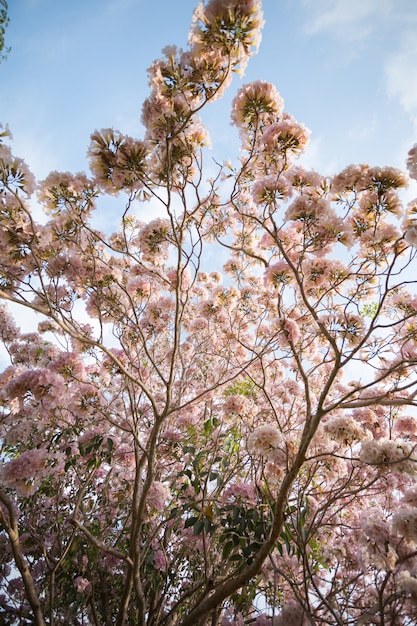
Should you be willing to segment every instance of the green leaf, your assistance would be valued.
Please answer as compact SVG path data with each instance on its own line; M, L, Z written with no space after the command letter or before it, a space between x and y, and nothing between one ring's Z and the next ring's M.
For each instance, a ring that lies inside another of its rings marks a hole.
M224 545L222 553L222 559L225 560L228 558L234 546L233 541L229 541Z
M212 529L213 526L211 520L207 518L206 517L203 521L204 529L207 532L205 533L209 533Z
M211 419L208 419L204 424L204 431L206 435L208 435L212 433L213 429L213 423Z
M285 531L281 533L281 538L283 539L287 549L287 553L290 554L291 550L291 545L290 541L291 537L290 533L287 531Z
M190 516L192 517L188 517L185 521L184 527L187 528L188 528L195 525L199 518L194 516Z
M86 468L88 470L90 470L96 467L99 467L101 463L100 459L95 458L91 458L87 463Z
M193 528L194 534L195 536L201 534L204 528L204 521L202 520L197 520L195 524L194 525L194 530Z

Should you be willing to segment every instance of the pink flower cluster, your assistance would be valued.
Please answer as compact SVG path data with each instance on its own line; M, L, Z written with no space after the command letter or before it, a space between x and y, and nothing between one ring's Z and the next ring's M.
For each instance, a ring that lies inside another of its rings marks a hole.
M250 402L245 396L241 395L231 395L226 397L224 407L224 411L226 415L234 414L238 415L247 416L247 414L250 410Z
M225 491L222 497L222 503L225 504L236 502L240 502L244 503L248 506L253 506L256 501L256 493L253 484L249 483L238 482L229 486Z
M4 464L0 468L0 481L4 483L8 488L15 489L21 496L28 496L34 494L43 478L48 456L47 450L40 448L35 448L22 453L17 457Z
M310 132L304 125L298 123L290 115L285 114L282 120L269 125L262 136L262 140L263 149L268 153L277 153L281 152L285 153L288 151L295 154L298 154L304 151L308 143Z
M0 141L0 194L7 192L13 194L22 190L27 196L31 196L35 189L35 178L22 158L15 157L12 153L11 148Z
M414 446L410 443L399 440L394 440L383 438L377 440L374 439L362 441L359 458L364 463L377 466L381 472L388 471L403 473L412 476L417 476L417 456L414 451Z
M146 143L132 138L112 129L105 129L94 132L91 137L91 142L88 153L90 168L94 175L97 183L101 188L110 193L117 193L123 189L129 191L141 189L146 178L147 163L146 159L149 149Z
M5 305L0 305L0 335L5 345L9 345L13 341L16 339L19 334L19 330L14 321L13 318L8 310Z
M402 508L393 515L392 522L393 530L397 532L402 537L407 541L412 542L417 542L417 507L405 507L407 508Z
M144 259L158 265L162 264L163 261L168 258L168 238L171 228L169 220L160 218L157 218L144 226L140 231L138 235L138 243L140 246Z
M250 454L262 456L269 460L278 466L286 466L285 438L278 428L271 424L266 424L256 428L249 436L247 442L247 447Z
M195 52L204 52L206 47L213 48L219 47L223 56L229 55L235 69L238 65L241 73L244 71L249 56L257 51L260 41L263 24L261 5L261 0L242 0L238 2L231 0L209 0L205 6L201 1L194 12L192 28L189 37L189 42ZM229 37L225 36L224 25L232 23L236 32L241 32L241 36Z
M87 592L91 589L91 584L89 580L81 576L77 576L74 580L74 585L78 593L82 593Z
M285 260L281 260L267 267L264 273L264 284L267 286L280 287L288 283L294 279L293 272L291 268Z
M346 415L339 415L341 416L330 417L325 424L325 429L331 438L345 445L351 445L364 439L367 435L366 431L361 426L352 416Z
M414 179L415 180L417 180L417 144L416 144L409 150L408 154L407 163L407 167L410 177Z
M167 561L166 556L163 550L160 549L155 551L153 555L154 559L154 567L158 570L164 572L167 570Z
M280 118L283 110L284 102L274 85L267 82L258 80L243 86L238 92L233 101L231 118L233 124L242 129L257 127L261 123L273 122Z
M165 504L169 498L170 492L168 485L159 481L154 481L151 486L149 490L146 502L148 511L150 515L155 514L155 512L162 512L165 506Z

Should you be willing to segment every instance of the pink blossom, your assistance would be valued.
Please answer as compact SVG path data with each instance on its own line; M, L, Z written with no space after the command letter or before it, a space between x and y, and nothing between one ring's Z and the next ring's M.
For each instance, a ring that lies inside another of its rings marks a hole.
M86 372L84 364L77 353L73 352L64 352L56 355L56 356L50 366L51 368L65 378L73 377L80 379L84 378Z
M310 197L305 195L299 195L288 208L285 214L285 220L311 220L322 219L326 220L332 211L330 204L325 198Z
M408 541L417 542L417 508L413 507L410 507L401 509L394 514L392 520L392 527L397 533Z
M231 395L226 398L224 406L224 410L227 415L231 413L233 414L244 415L249 411L249 400L245 396L241 395Z
M404 236L404 240L410 245L417 247L417 225L412 224L406 231Z
M36 448L24 452L17 457L4 464L0 468L0 480L10 488L14 489L23 496L32 495L38 488L43 477L48 455L46 450L41 448Z
M300 327L296 321L290 318L286 318L283 323L282 326L285 336L293 345L298 343L300 339L301 335Z
M265 475L271 483L275 483L280 482L284 474L284 469L286 466L286 462L285 464L281 463L282 459L279 459L281 465L276 465L276 463L270 460L267 461L265 465Z
M249 483L238 482L231 485L226 489L222 497L222 503L228 503L238 501L243 501L249 506L253 506L256 501L256 495L255 490L253 484Z
M402 436L413 435L417 435L417 418L413 416L409 415L401 415L397 417L394 423L393 429L393 433Z
M211 281L217 284L221 284L223 279L221 274L218 272L211 272L208 277Z
M269 125L262 136L262 145L264 150L269 153L280 152L285 153L287 150L296 154L298 154L305 150L308 143L310 132L304 125L297 123L290 115L285 115L284 119Z
M40 370L27 370L13 380L10 381L6 387L5 391L10 399L22 397L29 391L33 394L36 399L39 400L47 394L51 387L56 387L56 392L62 387L63 383L62 377L47 369Z
M417 578L411 575L409 571L404 570L399 572L396 578L397 583L400 589L407 594L409 594L415 601L417 598Z
M365 190L369 183L368 171L370 166L364 165L349 165L339 174L333 177L331 184L331 189L334 194L343 194L347 192Z
M170 495L170 491L168 485L159 481L154 481L151 486L147 498L147 506L150 511L157 512L162 512L165 506L165 504Z
M255 126L260 119L267 121L272 121L279 118L283 110L284 102L276 89L272 84L259 80L245 85L239 90L232 103L232 123L239 127L251 128Z
M312 170L305 170L301 167L297 165L292 165L285 173L286 178L290 183L292 187L302 191L305 188L317 188L324 187L326 183L326 179L316 171Z
M273 205L280 200L284 200L292 195L292 187L286 180L284 177L277 178L276 176L267 176L255 182L252 189L252 195L255 203L259 205Z
M321 320L326 326L330 333L344 341L352 345L358 344L365 332L365 323L362 316L347 312L343 314L337 314L336 312L327 316Z
M384 545L389 539L389 527L384 517L383 513L379 510L375 510L371 509L363 514L361 520L361 527L363 532L369 540L377 544Z
M24 161L20 158L13 155L10 147L5 145L0 140L0 181L2 184L0 188L6 186L14 192L22 190L27 196L31 196L35 189L35 178Z
M364 430L352 416L346 415L339 415L341 416L330 417L326 422L324 426L331 438L336 440L345 445L351 445L356 441L361 441L366 436Z
M168 219L157 218L144 226L138 234L138 241L141 247L142 252L146 260L152 260L155 258L160 257L164 259L168 257L168 237L171 227Z
M57 215L62 211L71 209L73 219L76 214L73 210L77 205L86 212L93 208L96 195L95 183L84 174L80 172L74 175L68 172L62 172L52 171L45 180L39 183L38 192L38 197L44 206L45 212Z
M149 278L142 276L132 275L128 280L126 287L129 294L139 296L137 297L145 298L149 296L151 292L152 284Z
M90 147L88 153L91 169L99 185L109 193L116 193L122 189L140 189L143 185L146 169L146 157L149 150L146 143L121 134L121 133L112 129L103 129L92 134Z
M352 415L356 421L360 422L363 426L371 432L375 440L383 438L387 436L388 431L385 416L385 414L380 414L376 407L364 407L356 409L352 412Z
M381 249L389 252L394 242L402 236L399 231L393 224L380 222L375 230L369 228L362 232L360 234L361 245L366 247L364 254L367 255L367 249Z
M293 280L293 273L290 267L286 261L281 260L276 263L271 265L265 270L264 277L264 283L266 286L271 285L275 287L278 287L286 284Z
M417 180L417 144L416 144L409 150L408 154L407 163L407 167L410 177L414 179L415 180Z
M208 324L207 320L201 317L198 317L193 320L190 325L190 330L191 330L198 333L207 329L208 325Z
M155 551L153 555L154 561L154 566L157 570L165 572L167 569L167 560L164 551L159 549Z
M370 180L370 185L379 191L379 193L384 192L390 189L394 189L406 187L409 181L407 174L400 169L390 166L379 167L378 165L373 167L369 168L367 175Z
M79 576L77 576L74 580L74 585L78 593L84 593L85 591L89 591L91 584L86 578Z
M336 259L332 259L312 257L306 260L303 265L303 273L306 280L311 285L319 286L323 284L327 284L331 281L337 284L348 276L348 268L340 261Z
M239 64L241 74L244 69L249 55L255 53L259 45L261 29L263 25L261 6L260 0L243 0L236 4L233 0L209 0L206 6L201 1L194 12L192 28L189 37L189 42L196 53L202 54L206 53L207 48L218 48L222 50L221 45L214 45L218 42L228 44L229 52L234 68ZM231 47L227 40L222 37L224 24L232 24L234 28L242 33L238 43ZM205 43L210 41L210 47Z
M172 288L176 289L178 285L182 291L186 291L190 288L192 280L191 273L188 267L187 268L183 268L179 271L175 268L170 268L166 270L166 275L171 284Z
M283 436L276 426L272 425L262 425L255 429L249 436L247 443L248 449L250 453L268 457L276 448L285 445L285 441Z
M362 442L359 458L364 463L377 466L381 471L385 471L389 469L395 472L401 472L409 475L413 475L417 474L417 459L413 454L413 446L400 440L392 440L383 438L378 440L367 440Z
M413 507L417 508L417 489L415 488L410 488L405 491L402 500L402 502L411 507Z
M56 622L72 612L81 618L114 621L133 568L145 574L141 606L129 601L129 620L180 621L230 585L212 619L225 625L292 626L348 620L383 619L372 607L386 608L386 615L413 623L417 596L417 419L414 415L417 301L411 244L417 246L417 199L404 208L398 192L408 177L394 167L351 166L330 178L290 163L307 145L310 132L283 109L284 103L275 87L261 80L243 86L232 101L232 123L238 127L243 144L240 160L205 164L209 135L197 114L203 106L221 95L258 45L262 20L261 0L205 0L196 8L187 51L169 45L149 69L150 94L143 106L144 142L111 129L93 132L89 153L92 176L53 171L39 186L39 200L50 216L39 225L26 198L31 186L24 164L0 143L0 240L1 298L40 314L39 333L21 334L4 308L0 307L0 336L11 364L0 375L1 515L5 532L0 533L0 579L7 575L4 606L28 608L18 570L13 564L14 517L20 515L21 545L42 606L51 593L50 566L64 555L64 574L72 589L59 597ZM91 217L97 195L123 192L127 197L115 206L122 225L111 235L94 228L103 216ZM273 552L265 555L258 546L274 531L279 535ZM417 144L408 155L411 176L417 175ZM101 574L118 579L102 595Z
M0 305L0 335L4 343L8 344L13 341L16 340L19 335L19 330L14 321L10 313L5 305Z
M404 343L401 347L401 357L408 360L412 360L417 359L417 345L414 339L413 340L409 340Z

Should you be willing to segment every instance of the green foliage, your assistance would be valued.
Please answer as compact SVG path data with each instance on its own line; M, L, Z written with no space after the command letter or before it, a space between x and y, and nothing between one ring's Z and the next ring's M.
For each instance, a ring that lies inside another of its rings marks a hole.
M378 303L374 302L375 303L368 303L363 305L360 311L361 316L364 317L368 317L373 318L377 312L378 307Z
M220 522L222 529L222 533L220 537L220 541L222 545L222 559L249 565L267 537L271 522L270 510L263 511L262 507L252 508L236 503L225 507Z
M0 0L0 62L6 59L9 52L11 48L6 48L5 45L4 37L6 29L9 23L8 10L8 5L6 0Z
M227 387L223 393L224 397L235 395L241 395L245 397L249 398L254 396L254 391L255 387L253 381L248 378L241 381L237 381Z

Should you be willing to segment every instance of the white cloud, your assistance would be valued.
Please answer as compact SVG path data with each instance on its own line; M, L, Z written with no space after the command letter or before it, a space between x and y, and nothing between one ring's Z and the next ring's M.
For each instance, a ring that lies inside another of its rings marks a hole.
M396 53L391 56L385 66L386 86L388 96L398 99L402 107L409 117L414 127L415 139L417 141L417 38L415 30L407 32L404 36L400 47Z
M363 124L361 120L360 120L355 124L351 126L347 134L348 138L352 141L363 144L371 140L373 137L377 128L377 123L376 116L377 115L373 114L366 125Z
M315 137L310 139L306 152L301 155L299 161L295 163L301 165L306 169L314 169L318 171L323 174L326 173L325 170L328 165L324 157L322 149L322 141L320 137Z
M312 12L305 24L306 33L313 34L326 33L332 35L341 42L348 43L353 43L365 40L377 27L380 20L390 14L394 7L394 0L304 0L305 7Z

